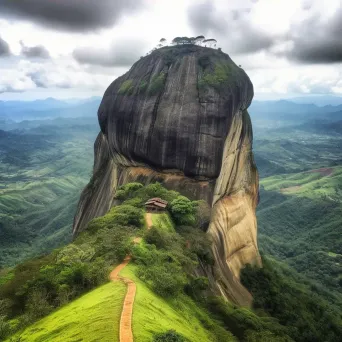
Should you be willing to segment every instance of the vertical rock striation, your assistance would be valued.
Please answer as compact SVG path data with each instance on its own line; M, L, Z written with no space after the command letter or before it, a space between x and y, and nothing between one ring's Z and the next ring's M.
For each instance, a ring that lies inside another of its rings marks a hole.
M236 303L246 305L251 304L251 296L239 281L240 270L246 263L261 264L257 246L257 227L255 213L258 195L258 174L253 160L252 147L252 128L247 109L253 97L253 86L245 72L240 68L223 52L192 45L161 48L136 62L128 72L114 81L105 92L98 114L101 131L95 143L95 157L93 177L81 196L74 222L74 234L81 232L92 218L105 214L112 205L116 188L133 180L146 184L158 181L166 187L180 192L193 199L204 199L212 207L211 220L208 231L213 241L213 251L216 263L214 269L206 271L214 289Z

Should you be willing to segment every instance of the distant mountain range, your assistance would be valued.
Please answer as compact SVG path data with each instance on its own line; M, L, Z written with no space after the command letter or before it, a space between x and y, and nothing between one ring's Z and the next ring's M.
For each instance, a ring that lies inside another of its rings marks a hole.
M328 105L321 107L314 104L301 104L286 100L281 100L277 101L253 101L248 111L253 119L293 121L294 120L298 122L311 120L314 119L318 119L330 121L337 121L342 120L342 104L337 106Z
M319 96L306 96L291 98L290 101L295 103L302 104L313 104L321 107L329 105L335 106L342 105L342 96L325 95L321 95Z
M27 101L0 101L0 129L7 130L18 128L18 124L29 121L28 125L32 127L36 125L32 121L38 121L59 118L96 117L101 100L100 96L83 99L74 99L60 100L53 98L48 98L43 100ZM342 121L342 97L325 96L323 97L300 97L289 100L267 101L260 101L254 100L249 108L249 112L254 123L258 126L258 121L263 121L267 120L268 122L279 121L290 123L294 120L296 124L314 120L326 121L328 123ZM327 100L336 105L330 105L319 106L318 104L327 103ZM316 104L309 102L313 100Z
M28 120L38 120L51 119L59 117L70 117L68 118L84 116L96 116L97 110L102 99L98 97L91 97L93 98L79 100L75 99L65 100L59 100L52 98L48 98L44 100L26 101L0 101L0 127L6 124Z

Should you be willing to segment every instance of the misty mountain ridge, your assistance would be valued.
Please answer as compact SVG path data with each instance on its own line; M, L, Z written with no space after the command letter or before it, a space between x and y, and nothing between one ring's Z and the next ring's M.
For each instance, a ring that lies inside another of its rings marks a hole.
M51 98L45 100L27 101L14 101L0 102L0 129L11 129L11 127L5 127L7 125L26 120L40 120L53 119L58 117L73 118L78 117L95 116L100 103L99 99L95 97L92 98L79 100L74 99L62 101Z
M315 113L316 114L320 113L320 114L329 112L335 112L342 111L342 104L338 105L326 105L322 107L316 105L312 103L298 103L288 100L278 100L276 101L254 101L251 105L251 112L257 112L262 111L265 113L282 113L290 111L296 113L304 113L311 114Z

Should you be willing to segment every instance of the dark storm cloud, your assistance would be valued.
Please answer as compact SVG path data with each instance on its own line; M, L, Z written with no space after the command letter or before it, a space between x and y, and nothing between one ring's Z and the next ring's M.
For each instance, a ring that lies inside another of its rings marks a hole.
M21 49L21 54L26 57L29 58L34 58L49 59L50 57L49 51L43 46L41 45L30 47L25 46L25 44L21 41L20 43L22 48Z
M99 49L95 47L87 47L75 49L73 53L73 58L81 64L85 64L101 66L106 67L125 67L130 66L139 59L140 56L144 55L145 50L143 41L139 41L121 40L123 41L118 41L112 44L109 49Z
M315 15L304 21L299 25L291 28L290 38L293 43L293 48L285 54L288 59L299 61L303 63L335 63L342 62L342 6L334 14L332 17L327 20L322 20L319 15Z
M9 56L11 54L9 46L7 42L0 37L0 57L3 56Z
M260 31L258 28L252 26L250 18L251 12L251 8L242 8L238 10L234 9L223 13L217 10L213 2L209 1L204 3L192 5L188 9L188 19L190 24L194 30L195 34L202 34L206 35L210 34L210 38L215 38L223 48L226 48L228 53L253 53L271 47L275 42L275 38L272 36Z
M139 8L143 5L143 0L52 0L0 0L0 16L29 20L48 27L54 27L74 31L86 31L109 27L113 26L120 18L123 14L129 14Z

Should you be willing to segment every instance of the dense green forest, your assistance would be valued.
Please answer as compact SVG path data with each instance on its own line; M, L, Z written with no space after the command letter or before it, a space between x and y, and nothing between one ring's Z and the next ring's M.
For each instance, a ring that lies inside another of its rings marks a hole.
M278 127L274 128L275 120L259 119L252 114L255 140L254 144L255 156L261 177L260 186L260 201L257 212L259 231L258 237L260 250L267 254L285 262L299 272L312 280L318 285L323 286L342 300L342 151L342 135L334 130L327 131L327 123L318 122L295 125L295 121L289 121L293 126L287 126L281 121L276 121ZM332 123L328 127L335 127Z

